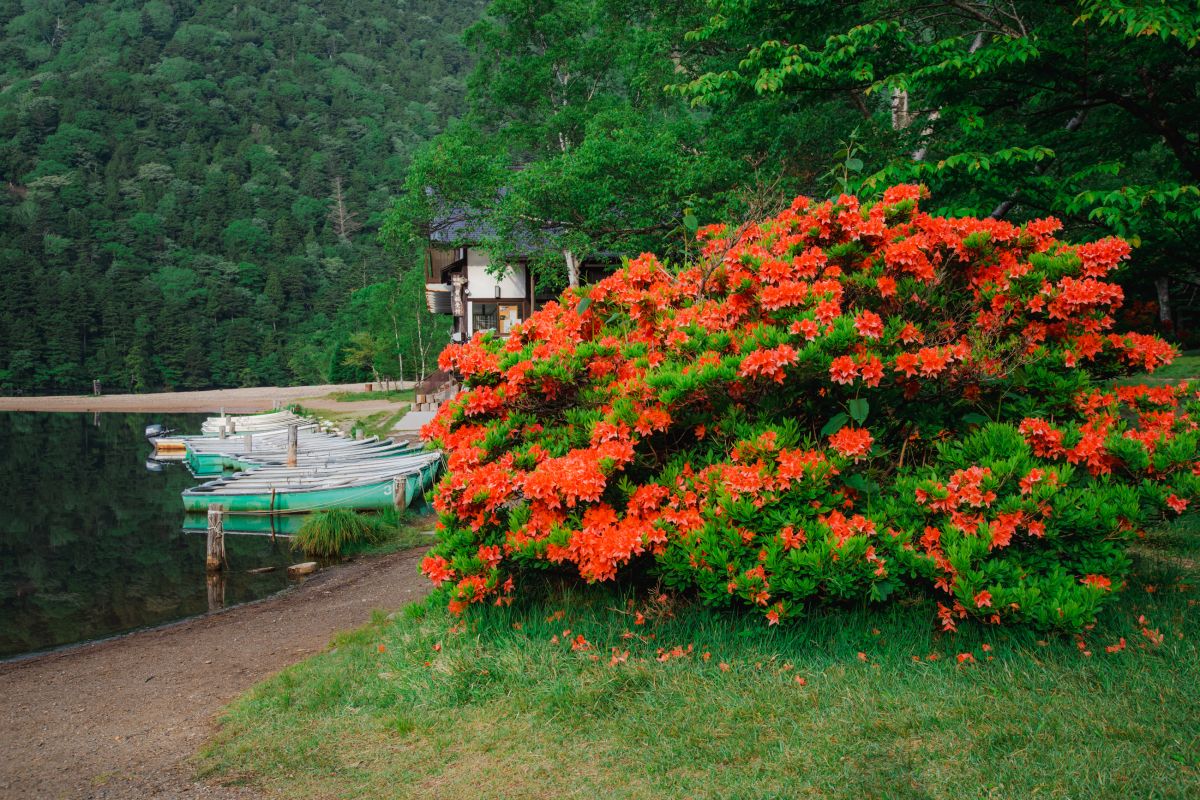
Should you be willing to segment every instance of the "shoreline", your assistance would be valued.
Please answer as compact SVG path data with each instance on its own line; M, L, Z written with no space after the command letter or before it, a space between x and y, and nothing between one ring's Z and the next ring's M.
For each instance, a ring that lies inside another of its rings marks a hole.
M318 400L336 392L360 392L365 390L366 383L352 383L279 387L258 387L136 394L37 396L0 396L0 411L74 412L181 413L219 413L223 408L226 413L250 413L272 410L278 404L285 405L306 400ZM403 382L405 387L412 382Z
M323 569L298 586L252 602L169 623L0 662L0 723L7 733L0 741L0 796L175 797L258 797L256 792L195 783L190 758L215 730L214 718L231 699L282 668L327 648L332 637L369 622L373 609L394 610L422 597L431 589L416 568L425 546L385 555L373 556Z

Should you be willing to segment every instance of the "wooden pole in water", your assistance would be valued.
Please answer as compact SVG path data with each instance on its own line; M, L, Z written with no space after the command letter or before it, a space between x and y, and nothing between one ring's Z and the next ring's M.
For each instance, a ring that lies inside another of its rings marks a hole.
M251 433L245 433L244 436L244 452L248 454L253 452L253 438Z
M287 463L287 467L295 467L297 463L298 427L295 423L288 426L288 440Z
M218 429L218 438L223 439L227 438L227 429L226 425L222 423Z
M224 608L225 602L226 573L222 571L216 572L209 572L206 577L209 610L214 611Z
M206 570L211 573L221 571L226 563L226 558L224 542L224 507L219 504L211 504L208 508L208 516L206 562Z

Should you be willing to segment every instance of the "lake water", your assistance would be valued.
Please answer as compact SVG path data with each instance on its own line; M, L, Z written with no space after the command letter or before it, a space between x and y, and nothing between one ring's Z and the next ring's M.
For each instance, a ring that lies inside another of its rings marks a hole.
M184 432L198 432L203 416L191 415L0 413L0 658L124 632L203 613L212 609L264 597L287 587L286 569L251 575L246 570L268 566L283 567L300 559L291 554L287 540L260 536L225 536L230 570L209 582L204 569L205 533L183 531L184 515L179 492L197 482L181 464L162 465L157 473L146 468L151 448L144 436L145 425L158 421Z

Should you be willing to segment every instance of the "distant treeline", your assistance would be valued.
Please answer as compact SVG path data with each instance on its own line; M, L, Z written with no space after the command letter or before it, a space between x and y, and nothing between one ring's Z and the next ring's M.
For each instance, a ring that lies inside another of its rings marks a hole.
M74 392L100 379L108 392L352 379L371 372L347 365L347 348L364 305L387 317L396 342L408 349L420 299L418 286L402 287L395 260L378 245L378 220L401 185L412 150L438 132L462 103L469 54L458 41L462 30L479 16L482 2L331 0L319 3L163 0L0 3L0 178L0 391Z

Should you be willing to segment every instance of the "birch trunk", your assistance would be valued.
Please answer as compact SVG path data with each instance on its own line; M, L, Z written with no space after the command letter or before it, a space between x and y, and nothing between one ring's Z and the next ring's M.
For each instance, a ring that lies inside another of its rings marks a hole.
M1157 295L1158 303L1159 320L1163 327L1169 330L1173 327L1173 323L1170 304L1169 281L1168 277L1160 277L1155 280L1155 286Z
M563 254L566 264L569 286L576 287L580 285L579 265L575 254L569 249L564 249Z

